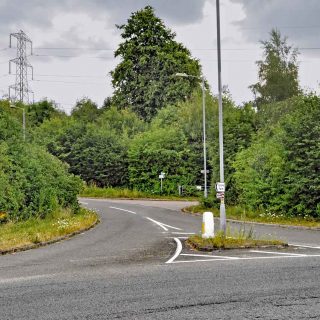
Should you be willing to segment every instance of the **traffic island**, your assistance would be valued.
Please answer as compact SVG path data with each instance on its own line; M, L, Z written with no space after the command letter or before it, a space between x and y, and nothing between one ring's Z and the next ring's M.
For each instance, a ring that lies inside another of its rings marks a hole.
M194 235L188 238L185 243L190 248L195 250L202 251L210 252L214 250L237 249L262 248L284 248L288 247L288 243L279 240L267 239L254 239L249 237L233 236L226 236L222 233L218 232L214 237L210 238L203 238L199 235Z

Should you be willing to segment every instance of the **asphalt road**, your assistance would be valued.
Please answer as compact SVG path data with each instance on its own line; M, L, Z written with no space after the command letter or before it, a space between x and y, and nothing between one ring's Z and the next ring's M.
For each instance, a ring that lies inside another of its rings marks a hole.
M0 319L180 319L320 319L320 232L259 226L254 227L255 233L267 237L279 237L294 245L284 250L236 250L204 254L191 251L183 246L183 238L200 230L202 218L183 214L179 210L185 203L172 202L101 200L82 199L83 205L89 208L95 208L101 217L101 223L93 229L69 240L33 250L0 257ZM239 228L234 223L231 228Z

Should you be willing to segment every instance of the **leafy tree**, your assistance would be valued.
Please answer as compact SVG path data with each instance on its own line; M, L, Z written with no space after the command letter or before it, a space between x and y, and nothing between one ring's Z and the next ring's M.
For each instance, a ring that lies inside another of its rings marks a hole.
M76 103L76 106L72 109L71 116L78 120L78 121L87 122L92 122L96 120L96 119L100 114L100 112L97 105L89 99L88 98L84 98L82 99Z
M195 79L180 79L174 76L176 73L181 72L196 76L200 75L200 67L198 61L192 58L190 52L181 44L174 40L175 34L165 26L161 19L155 16L153 8L148 6L143 9L132 14L126 25L116 26L122 31L121 35L124 41L119 46L115 53L115 57L121 57L122 60L111 74L113 79L112 81L115 91L113 99L115 104L120 108L130 107L135 112L143 119L149 121L156 114L158 110L169 104L173 104L190 96L196 81Z
M38 126L46 120L50 119L53 117L63 116L64 112L58 109L54 103L53 101L43 100L41 101L27 106L26 110L27 112L26 117L27 115L28 126Z
M298 51L287 44L287 37L282 38L280 32L274 29L270 32L270 40L261 42L264 50L264 60L257 61L259 82L251 86L250 87L255 95L258 108L263 104L265 104L273 102L286 100L286 99L299 94L298 71L297 59Z

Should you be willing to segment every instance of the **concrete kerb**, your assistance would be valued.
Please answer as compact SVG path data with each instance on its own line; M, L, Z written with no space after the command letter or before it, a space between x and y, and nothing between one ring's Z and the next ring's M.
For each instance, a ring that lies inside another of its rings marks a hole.
M97 225L99 222L100 224L100 220L98 217L95 222L93 224L88 227L78 230L66 235L52 239L48 241L36 243L20 247L15 247L10 249L4 250L0 250L0 255L3 255L10 254L18 252L25 251L41 247L68 239L74 236L82 233L91 229Z
M271 223L265 223L261 222L247 221L231 219L227 219L227 222L236 223L248 224L257 225L286 228L291 229L309 230L320 231L320 227L310 227L304 226L290 225ZM184 213L193 215L198 216L202 216L202 213L192 213L185 208L184 207L181 211ZM221 219L218 217L213 218L218 221Z

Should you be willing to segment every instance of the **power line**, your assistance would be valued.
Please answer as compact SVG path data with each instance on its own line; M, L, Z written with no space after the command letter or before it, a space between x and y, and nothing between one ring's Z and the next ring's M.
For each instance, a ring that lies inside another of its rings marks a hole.
M99 85L106 85L106 83L102 83L86 82L76 82L70 81L54 80L35 80L34 78L33 82L45 82L56 83L73 84L82 84Z

